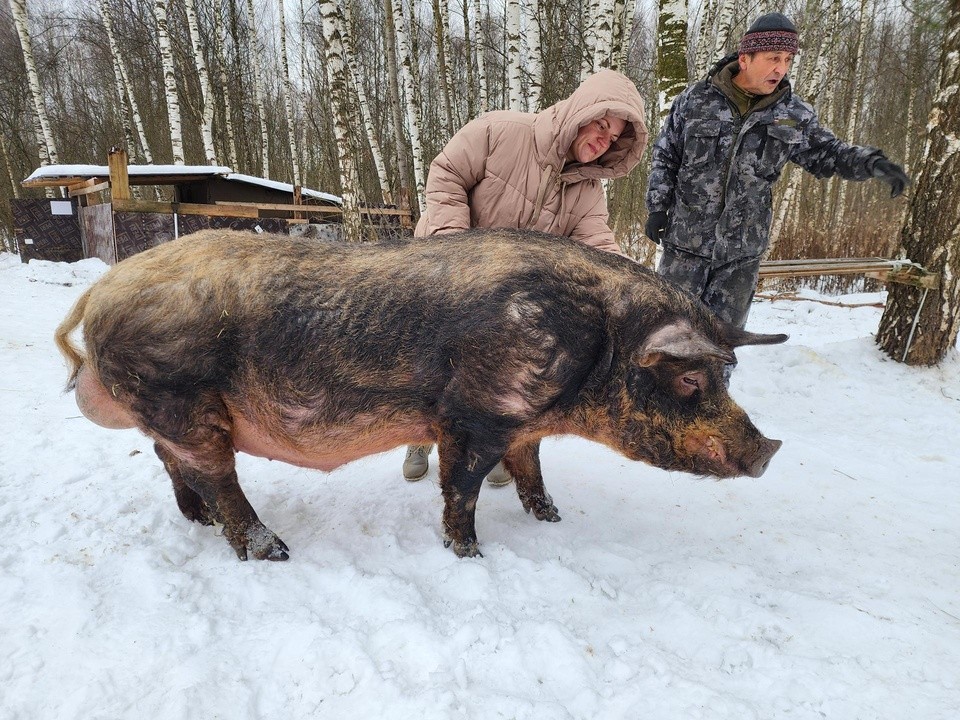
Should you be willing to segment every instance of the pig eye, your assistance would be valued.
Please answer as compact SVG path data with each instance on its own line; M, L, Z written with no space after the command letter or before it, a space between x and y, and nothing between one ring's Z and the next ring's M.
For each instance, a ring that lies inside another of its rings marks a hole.
M682 381L684 383L687 385L692 386L699 389L699 383L696 377L692 376L683 376Z

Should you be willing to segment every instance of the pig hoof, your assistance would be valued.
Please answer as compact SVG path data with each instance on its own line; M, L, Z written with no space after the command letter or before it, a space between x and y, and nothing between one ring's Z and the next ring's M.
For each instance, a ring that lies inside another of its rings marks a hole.
M453 540L449 538L444 538L444 547L449 548L452 546L455 553L459 558L470 557L484 557L480 551L477 541L461 542Z
M230 543L234 548L239 559L245 562L248 558L248 551L258 560L284 561L289 559L289 549L281 539L263 525L258 524L249 528L235 540L231 539Z
M552 522L559 522L561 518L556 507L553 503L551 497L548 495L543 497L531 498L522 496L521 501L524 508L528 514L532 511L537 520Z

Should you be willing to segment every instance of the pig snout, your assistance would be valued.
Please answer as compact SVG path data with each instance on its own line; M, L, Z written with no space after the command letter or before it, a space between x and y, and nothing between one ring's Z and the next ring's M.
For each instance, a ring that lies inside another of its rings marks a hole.
M761 438L759 450L757 455L747 469L747 474L751 477L758 478L762 476L767 469L771 460L782 445L782 441L778 440L773 440L765 438Z

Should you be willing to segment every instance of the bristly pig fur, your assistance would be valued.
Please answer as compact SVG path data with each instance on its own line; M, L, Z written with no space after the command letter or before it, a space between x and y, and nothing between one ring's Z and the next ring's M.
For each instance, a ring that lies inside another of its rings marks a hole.
M179 508L191 521L223 523L228 540L241 558L287 559L287 546L260 522L238 484L234 463L236 450L323 470L405 444L438 442L445 540L460 555L479 555L474 524L475 503L484 476L501 459L514 478L522 506L541 520L560 520L543 484L538 451L542 437L570 433L601 442L630 457L663 468L719 477L760 474L780 443L764 438L726 392L721 371L739 345L783 342L784 335L756 335L722 324L699 302L649 271L625 259L559 237L505 230L482 230L396 243L357 245L209 230L161 245L119 263L85 293L57 331L56 342L68 360L79 406L88 418L107 427L137 427L150 437L172 480ZM86 352L78 350L68 335L81 324Z

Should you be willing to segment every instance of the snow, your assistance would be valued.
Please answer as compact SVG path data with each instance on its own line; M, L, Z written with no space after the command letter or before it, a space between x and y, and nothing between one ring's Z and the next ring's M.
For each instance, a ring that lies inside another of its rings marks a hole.
M523 512L513 490L483 488L476 516L483 558L459 559L442 546L435 454L426 480L406 484L399 475L403 449L358 461L328 474L239 455L239 479L261 517L292 549L289 563L239 562L223 537L182 518L150 441L134 431L108 431L85 420L64 388L66 369L52 342L53 331L79 293L107 269L98 259L63 265L0 254L0 363L5 370L0 386L0 688L0 720L230 718L601 719L954 718L960 703L960 481L960 359L955 349L938 368L911 368L889 360L873 344L881 309L783 301L755 303L750 329L792 334L786 345L742 349L731 391L766 435L785 441L763 479L703 480L634 463L598 445L571 437L546 440L541 452L547 485L564 519L560 524L539 523ZM861 305L884 299L875 294L841 298Z
M141 165L133 164L127 166L128 176L133 177L144 175L172 175L176 176L189 175L219 175L231 173L231 168L224 166L196 165ZM78 177L104 177L109 176L109 168L105 165L73 164L44 165L36 169L22 182L27 183L33 180L45 178Z
M224 179L238 181L250 184L254 184L271 189L292 193L293 189L293 184L269 180L239 173L230 173ZM337 204L342 204L342 198L336 195L307 188L301 188L302 195L316 198L328 201Z

